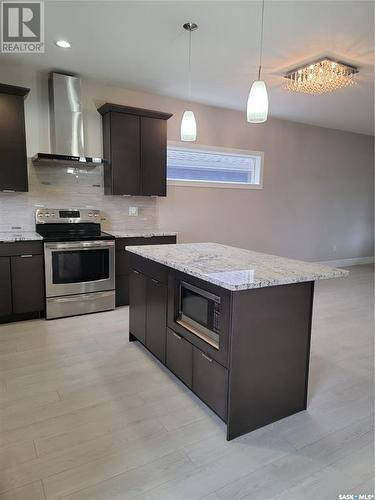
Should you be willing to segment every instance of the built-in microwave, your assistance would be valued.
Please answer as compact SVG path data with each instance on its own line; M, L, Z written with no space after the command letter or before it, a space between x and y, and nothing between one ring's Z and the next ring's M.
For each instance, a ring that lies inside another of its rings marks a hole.
M220 338L220 325L221 303L221 298L213 293L204 290L184 281L180 281L179 288L179 301L178 314L176 320L177 323L215 348L219 350Z

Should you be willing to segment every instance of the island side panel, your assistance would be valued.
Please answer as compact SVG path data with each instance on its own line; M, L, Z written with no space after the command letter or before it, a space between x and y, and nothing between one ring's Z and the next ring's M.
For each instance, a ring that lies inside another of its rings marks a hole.
M233 293L232 326L230 342L230 364L227 438L229 440L300 411L306 409L310 350L311 325L313 302L314 282L301 283L255 289Z

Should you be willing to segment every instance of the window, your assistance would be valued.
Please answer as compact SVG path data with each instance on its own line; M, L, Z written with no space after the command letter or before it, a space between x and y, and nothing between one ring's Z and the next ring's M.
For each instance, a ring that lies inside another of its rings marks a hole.
M171 142L168 144L167 163L167 176L169 184L176 185L202 187L241 188L248 188L257 189L262 188L262 175L263 153L251 151L192 145L187 146Z

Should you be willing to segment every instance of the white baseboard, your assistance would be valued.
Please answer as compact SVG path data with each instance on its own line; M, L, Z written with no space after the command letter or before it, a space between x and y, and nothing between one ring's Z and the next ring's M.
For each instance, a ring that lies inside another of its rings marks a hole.
M375 258L374 256L370 257L351 258L347 259L343 259L326 261L322 261L318 262L319 264L326 265L334 267L347 267L357 265L370 264L374 264Z

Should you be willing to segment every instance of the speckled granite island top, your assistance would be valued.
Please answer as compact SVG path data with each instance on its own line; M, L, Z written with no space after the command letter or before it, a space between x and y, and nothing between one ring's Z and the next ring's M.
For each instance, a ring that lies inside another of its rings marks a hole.
M301 282L312 281L333 278L344 277L348 275L347 271L318 264L300 261L223 245L215 243L194 243L187 244L132 246L125 247L128 251L185 273L191 275L229 290L235 291Z

